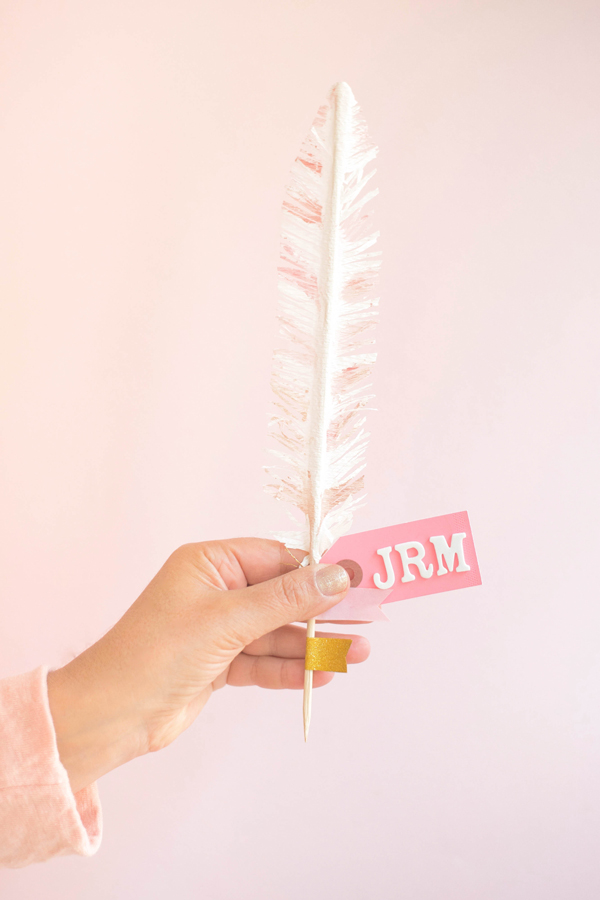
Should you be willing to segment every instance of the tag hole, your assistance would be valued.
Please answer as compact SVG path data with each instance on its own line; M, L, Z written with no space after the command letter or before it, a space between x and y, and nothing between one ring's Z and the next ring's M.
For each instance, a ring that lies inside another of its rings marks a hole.
M363 572L361 566L356 561L345 559L338 562L337 565L342 566L346 571L350 579L350 587L357 587L361 583L363 576Z

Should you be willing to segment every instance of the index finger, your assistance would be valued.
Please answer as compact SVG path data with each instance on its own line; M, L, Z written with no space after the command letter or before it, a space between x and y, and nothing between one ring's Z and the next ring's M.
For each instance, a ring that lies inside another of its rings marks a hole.
M229 589L236 589L270 580L299 567L300 563L307 554L302 550L288 550L283 543L275 540L258 538L236 538L219 541L200 543L195 546L216 565L224 581Z

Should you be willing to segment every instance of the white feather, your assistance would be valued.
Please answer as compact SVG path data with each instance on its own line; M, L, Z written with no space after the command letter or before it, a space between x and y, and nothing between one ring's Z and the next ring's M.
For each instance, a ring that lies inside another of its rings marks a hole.
M378 192L364 190L375 170L365 171L378 151L368 137L366 126L349 86L343 83L333 86L327 102L322 106L294 164L284 203L279 286L281 331L289 346L275 352L272 385L277 400L271 427L283 450L274 450L281 464L270 468L277 480L267 488L278 498L292 504L305 515L303 529L278 535L288 546L309 550L311 562L318 562L334 541L351 528L353 512L360 503L368 435L364 430L364 411L370 399L364 382L375 360L374 352L365 352L365 345L374 343L367 331L376 323L377 301L370 296L380 262L380 253L372 249L379 234L372 230L365 206Z

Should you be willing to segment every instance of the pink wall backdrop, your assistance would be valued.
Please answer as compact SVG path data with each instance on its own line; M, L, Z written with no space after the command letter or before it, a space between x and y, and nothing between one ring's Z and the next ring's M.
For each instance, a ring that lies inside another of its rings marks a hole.
M176 745L101 779L106 837L95 859L68 858L0 876L6 900L238 900L347 898L351 900L596 900L600 893L600 685L598 405L600 6L593 0L260 0L86 0L5 0L0 9L1 74L0 205L0 503L1 675L64 662L102 634L130 604L173 548L184 541L269 532L284 525L283 512L262 492L271 351L274 344L279 210L289 165L332 82L350 82L380 146L378 219L384 256L377 392L368 471L369 503L356 519L357 531L468 508L485 584L480 588L412 600L389 607L390 625L371 625L372 659L318 694L309 745L302 744L300 696L226 689Z

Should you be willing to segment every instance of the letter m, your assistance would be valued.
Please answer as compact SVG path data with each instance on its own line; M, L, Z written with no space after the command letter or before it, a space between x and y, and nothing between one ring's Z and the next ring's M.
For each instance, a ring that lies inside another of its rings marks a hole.
M444 536L433 536L429 539L434 547L438 564L438 568L437 575L443 575L454 571L454 564L455 558L458 558L458 564L456 568L456 572L461 572L470 571L470 566L465 561L463 543L466 533L456 533L451 535L451 541L449 546Z

